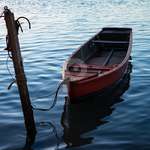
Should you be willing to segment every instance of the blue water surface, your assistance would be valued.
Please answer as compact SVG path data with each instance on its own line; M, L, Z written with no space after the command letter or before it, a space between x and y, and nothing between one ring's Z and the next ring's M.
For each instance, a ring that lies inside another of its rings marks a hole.
M150 12L150 0L58 0L54 0L50 1L46 0L21 0L0 0L0 13L6 4L14 13L16 17L25 16L31 21L32 29L28 31L28 26L25 22L22 25L24 33L20 33L19 36L25 71L27 78L32 104L42 107L47 108L53 101L52 97L44 97L56 89L61 79L61 75L63 63L72 53L76 49L96 33L103 27L129 27L133 29L133 44L131 56L132 70L127 80L123 89L122 95L111 102L107 99L103 99L98 97L93 102L76 106L69 106L65 104L65 97L67 94L65 88L60 90L56 106L50 111L46 112L34 111L37 131L36 139L32 146L32 150L72 149L95 150L150 150L150 100L149 96L150 90ZM10 90L6 90L12 79L7 68L9 67L12 74L14 76L13 66L10 58L7 62L7 52L3 50L6 47L5 42L6 30L4 20L0 17L0 150L19 150L24 147L26 140L26 131L24 126L24 122L17 86L14 84ZM98 103L105 100L105 103Z

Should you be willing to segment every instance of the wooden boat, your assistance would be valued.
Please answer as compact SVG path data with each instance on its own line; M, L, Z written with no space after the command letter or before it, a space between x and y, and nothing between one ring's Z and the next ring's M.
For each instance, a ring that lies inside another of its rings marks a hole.
M81 99L81 98L89 95L98 91L102 91L108 88L114 84L122 78L126 72L127 71L128 63L130 56L132 44L132 29L130 28L103 28L102 30L87 42L78 49L72 55L66 62L64 66L63 74L63 78L68 80L67 85L69 98L72 103L76 102L76 99Z

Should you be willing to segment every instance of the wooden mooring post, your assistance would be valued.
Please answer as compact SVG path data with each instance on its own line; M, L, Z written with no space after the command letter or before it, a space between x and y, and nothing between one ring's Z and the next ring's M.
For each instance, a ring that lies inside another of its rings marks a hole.
M16 77L16 81L18 88L19 93L22 107L25 123L25 125L27 133L27 142L31 143L34 141L36 133L36 129L33 112L31 105L28 89L27 85L26 76L25 76L23 64L22 59L19 42L18 36L18 32L16 26L16 22L14 18L14 14L6 7L4 9L4 17L7 29L7 49L11 54L15 72Z

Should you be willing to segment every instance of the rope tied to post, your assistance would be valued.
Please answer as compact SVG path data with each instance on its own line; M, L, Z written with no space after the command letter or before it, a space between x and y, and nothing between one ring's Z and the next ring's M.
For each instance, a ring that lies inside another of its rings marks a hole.
M22 58L20 47L20 45L18 35L16 28L15 18L13 13L6 7L4 9L4 18L7 30L7 46L6 50L10 51L12 56L13 66L14 66L15 76L17 83L18 90L20 97L20 101L22 105L23 114L25 121L25 125L27 132L29 142L33 142L35 138L36 133L36 129L33 112L32 107L31 109L30 98L27 83L26 84L25 77L24 68Z
M12 75L8 65L8 59L7 60L7 68L9 72L12 77L12 81L10 85L8 87L9 90L15 82L16 83L18 84L19 81L19 87L20 85L25 88L23 89L27 92L20 92L21 97L23 99L25 96L26 98L26 100L30 100L28 92L28 90L26 82L26 78L24 73L22 61L20 61L21 59L21 55L20 51L19 53L14 52L20 50L18 38L14 38L14 34L17 37L19 33L19 28L23 33L23 29L21 25L20 19L24 19L28 22L29 28L29 29L31 28L31 24L29 20L25 17L19 17L19 18L15 20L14 17L13 13L6 7L4 7L4 11L2 15L0 16L4 17L5 20L7 29L6 42L7 47L4 49L8 51L8 57L9 58L15 63L14 65L16 69L15 68L15 72L16 74L14 79L13 75ZM69 79L67 78L68 79L64 79L58 86L55 92L53 93L55 94L54 99L52 105L48 108L39 108L35 107L29 103L30 107L31 105L32 110L47 111L51 110L56 104L57 100L58 93L60 89L64 83L68 82ZM21 72L17 70L21 70L22 73L17 73L19 72ZM16 59L17 57L17 61L13 61ZM25 94L23 97L21 94ZM22 90L22 88L18 89L21 90ZM13 31L13 35L12 33ZM14 56L15 54L15 58ZM3 15L4 13L4 16ZM20 55L17 55L18 54Z
M13 47L13 42L15 42L11 40L12 38L9 32L8 32L6 36L6 47L7 48L3 49L8 51L8 55L6 63L7 69L9 73L12 78L12 81L8 87L8 90L11 88L14 83L16 83L16 77L13 77L13 76L9 68L8 63L8 61L9 57L12 61L13 60L12 57L12 51L14 50ZM22 17L20 17L15 20L13 20L13 23L15 27L14 26L14 31L16 28L16 35L20 34L19 33L19 28L21 31L22 33L23 31L23 29L21 25L22 23L21 24L20 19L24 19L28 22L29 28L30 30L31 28L31 24L28 18L24 17L20 16ZM10 17L10 13L13 17L13 13L11 13L11 12L6 5L4 8L4 10L0 16L0 17L4 17L5 21Z
M23 29L21 24L23 24L18 20L22 19L26 20L28 22L29 28L30 30L31 28L31 24L28 18L22 16L20 17L15 20L15 24L17 35L19 34L19 29L20 29L22 33L23 31ZM7 48L6 46L5 50L12 51L13 49L11 47L11 42L9 36L10 35L6 35L6 42Z

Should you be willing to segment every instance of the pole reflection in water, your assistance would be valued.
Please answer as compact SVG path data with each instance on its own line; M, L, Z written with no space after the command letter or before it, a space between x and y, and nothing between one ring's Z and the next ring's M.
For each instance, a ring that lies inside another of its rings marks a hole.
M114 109L114 108L111 107L116 103L123 101L124 100L119 97L128 89L130 80L130 74L132 70L132 66L131 63L129 63L127 72L121 81L115 86L114 86L102 96L103 95L96 95L89 99L84 100L84 102L77 104L71 104L68 102L68 98L66 98L64 109L64 111L61 118L61 123L64 129L63 139L67 146L68 147L77 147L83 145L90 144L94 138L95 137L83 137L83 134L91 131L95 129L99 126L109 122L104 120L104 117L111 115Z
M34 145L35 139L35 135L29 135L32 137L28 137L30 136L28 135L27 134L26 141L24 148L21 150L33 150L32 147L33 143ZM32 140L31 141L31 139L32 139Z

